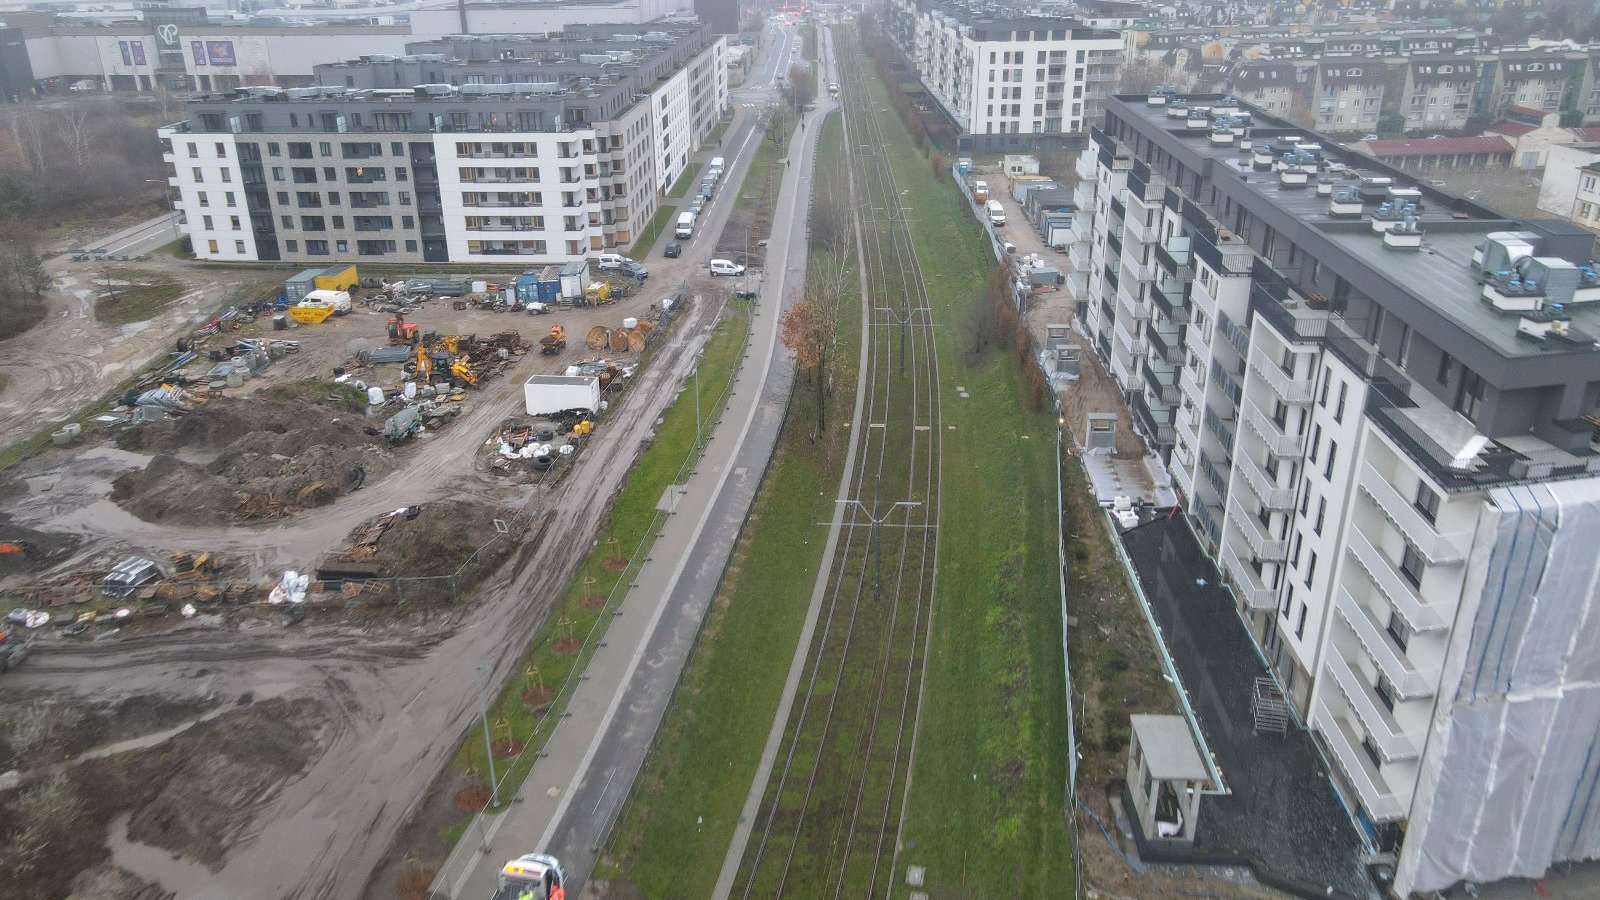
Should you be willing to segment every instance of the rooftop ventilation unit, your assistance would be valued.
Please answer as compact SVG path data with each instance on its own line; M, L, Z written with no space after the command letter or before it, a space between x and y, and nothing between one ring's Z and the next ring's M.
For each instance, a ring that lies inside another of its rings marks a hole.
M1422 245L1422 231L1419 221L1415 216L1407 215L1385 231L1382 238L1385 248L1396 250L1420 250Z
M1352 187L1344 187L1332 192L1328 211L1329 217L1342 218L1348 218L1360 216L1364 210L1364 204L1357 189Z

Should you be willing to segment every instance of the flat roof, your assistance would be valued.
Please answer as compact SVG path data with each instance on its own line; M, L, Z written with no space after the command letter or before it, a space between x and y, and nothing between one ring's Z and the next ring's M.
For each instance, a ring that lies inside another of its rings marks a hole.
M1241 181L1244 189L1284 211L1360 261L1378 275L1444 317L1458 322L1482 343L1508 358L1539 357L1561 352L1517 336L1517 316L1499 312L1481 298L1481 287L1470 267L1472 252L1492 232L1528 230L1515 220L1405 174L1397 175L1368 156L1334 143L1313 130L1290 125L1244 103L1255 124L1250 131L1256 147L1276 137L1300 135L1321 143L1324 158L1347 163L1351 168L1394 179L1394 187L1414 188L1422 192L1422 208L1417 218L1423 231L1424 248L1414 251L1389 249L1369 225L1370 206L1360 218L1336 218L1329 215L1329 197L1317 195L1314 185L1282 187L1273 173L1254 170L1250 158L1253 151L1241 151L1237 146L1210 144L1210 130L1188 131L1181 120L1168 117L1165 106L1148 106L1141 98L1123 97L1116 114L1140 117L1149 126L1181 138L1186 150L1213 161L1213 177ZM1590 335L1600 334L1600 304L1574 304L1565 309L1574 327ZM1196 97L1196 103L1214 102L1219 96ZM1355 180L1339 183L1354 187Z
M1172 780L1203 781L1209 779L1209 774L1202 760L1186 720L1178 715L1135 714L1130 717L1132 729L1152 777L1159 780Z

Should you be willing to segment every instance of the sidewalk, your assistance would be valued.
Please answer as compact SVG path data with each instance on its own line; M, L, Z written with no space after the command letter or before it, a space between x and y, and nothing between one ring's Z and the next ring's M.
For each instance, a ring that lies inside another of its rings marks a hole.
M710 436L705 453L583 676L546 748L508 810L484 821L483 843L472 853L465 877L460 866L441 872L434 889L446 897L487 897L493 893L497 871L505 860L530 851L551 852L563 861L569 896L577 896L589 876L601 844L627 796L664 713L776 441L793 372L779 341L781 308L802 293L806 251L804 217L810 194L812 158L823 110L818 109L790 149L790 164L781 188L771 237L766 285L753 313L751 344L725 412Z

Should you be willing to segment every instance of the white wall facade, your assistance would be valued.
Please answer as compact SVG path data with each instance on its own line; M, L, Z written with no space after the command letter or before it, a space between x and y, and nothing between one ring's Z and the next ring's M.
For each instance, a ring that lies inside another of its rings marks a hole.
M174 205L184 216L183 232L188 235L197 259L222 261L248 261L256 258L256 249L245 200L243 180L234 136L227 134L192 135L161 128L160 135L173 143L169 156L175 172L171 178L181 197Z
M663 192L668 191L685 169L688 157L694 148L694 133L690 89L690 67L685 67L653 91L650 97L654 143L656 188Z

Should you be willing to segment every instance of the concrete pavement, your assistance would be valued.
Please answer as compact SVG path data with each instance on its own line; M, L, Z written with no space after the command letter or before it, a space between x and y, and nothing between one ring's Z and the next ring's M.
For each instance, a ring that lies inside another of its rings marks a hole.
M434 889L449 897L487 897L493 892L497 870L504 860L536 848L562 858L571 896L576 896L589 876L598 853L637 776L715 591L777 439L793 372L779 341L781 310L803 292L807 231L805 227L817 133L828 107L820 107L806 116L807 127L790 147L789 166L781 185L769 248L765 287L754 309L751 341L723 416L711 434L704 457L684 487L684 491L572 697L564 715L514 802L503 813L484 819L481 840L464 867L442 871ZM788 35L765 74L769 79L793 49L792 35ZM751 154L741 153L732 176L740 176Z

